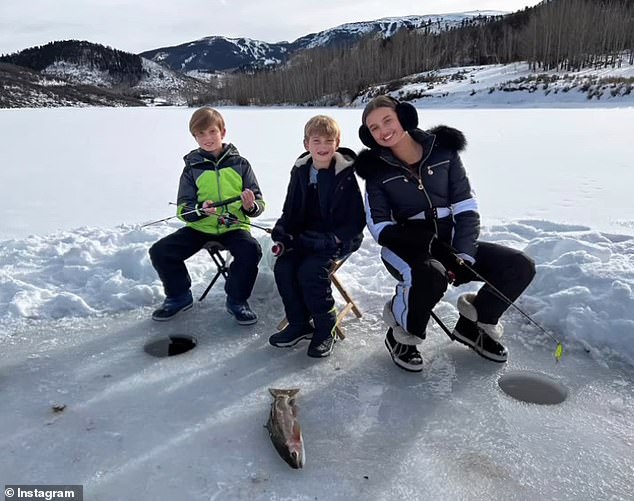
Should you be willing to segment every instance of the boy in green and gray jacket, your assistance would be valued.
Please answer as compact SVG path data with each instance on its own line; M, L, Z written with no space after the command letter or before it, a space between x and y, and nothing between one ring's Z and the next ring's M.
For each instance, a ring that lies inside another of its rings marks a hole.
M249 218L262 214L265 205L255 176L248 161L240 155L234 145L222 143L226 133L224 120L220 112L208 107L203 107L194 112L190 120L189 129L200 147L184 156L185 166L179 182L177 214L187 225L155 243L149 250L152 263L163 284L166 297L161 307L153 312L152 319L160 321L169 320L179 313L192 307L191 281L184 261L200 250L208 241L216 241L229 250L233 257L225 287L227 311L242 325L257 323L257 316L251 309L247 301L251 294L257 275L259 261L262 255L260 245L250 234ZM231 220L231 225L223 224L223 220ZM221 202L235 200L227 205Z

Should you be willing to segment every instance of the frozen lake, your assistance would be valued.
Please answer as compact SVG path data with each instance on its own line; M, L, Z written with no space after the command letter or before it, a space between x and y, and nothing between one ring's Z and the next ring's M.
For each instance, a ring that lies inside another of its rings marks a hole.
M164 295L146 252L153 242L181 225L177 222L140 228L138 224L172 215L183 155L195 146L186 129L192 109L90 109L0 110L0 423L0 484L38 483L81 484L87 500L304 501L483 500L632 501L634 432L634 214L630 140L634 109L419 110L423 128L442 123L462 129L471 144L462 157L478 194L484 225L482 238L525 250L537 263L537 276L518 303L564 344L564 357L555 364L553 342L512 310L503 316L509 363L491 364L449 339L433 324L422 346L425 370L417 375L398 370L383 346L382 306L393 293L395 283L378 258L378 245L369 237L337 274L363 311L363 318L343 322L347 337L325 361L307 358L305 343L284 351L267 345L281 317L281 303L274 285L270 237L260 230L253 230L265 252L251 302L259 317L258 323L243 329L224 312L224 291L216 285L206 300L171 322L151 322L150 314ZM269 226L280 212L291 166L301 150L304 121L318 112L334 116L343 125L343 143L357 150L360 109L263 109L223 108L230 140L252 163L269 206L258 223ZM277 455L264 428L270 405L269 387L300 387L298 402L308 461L302 471L291 470ZM567 399L559 405L531 405L511 398L498 388L498 378L516 371L547 375L567 389ZM199 339L197 349L178 357L157 360L142 351L149 339L188 333ZM210 279L210 258L201 252L187 262L197 296ZM456 298L476 285L449 289L435 311L451 328L457 318Z
M168 202L175 200L178 178L183 167L182 156L196 145L186 129L192 110L179 108L115 109L70 109L0 110L0 240L82 226L110 226L141 223L173 214ZM632 182L631 125L634 121L634 108L591 109L433 110L419 109L423 129L442 123L461 129L470 143L462 158L477 192L484 223L522 218L544 219L569 224L585 224L599 230L634 234L634 204L630 203ZM228 130L227 137L249 159L259 179L268 207L265 218L279 215L291 166L302 149L302 130L307 118L318 113L330 114L341 123L344 144L357 151L362 147L357 135L361 109L223 108Z

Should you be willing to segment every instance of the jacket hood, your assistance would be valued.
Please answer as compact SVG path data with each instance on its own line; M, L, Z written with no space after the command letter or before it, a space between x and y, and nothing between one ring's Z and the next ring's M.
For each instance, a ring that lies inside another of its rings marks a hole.
M408 132L414 140L423 146L426 151L432 148L443 148L457 152L463 151L467 145L467 141L463 133L457 129L443 125L439 125L426 131L419 129L415 129ZM391 152L389 148L375 148L362 150L359 154L355 166L356 173L362 178L367 180L377 168L377 161L397 161Z
M187 166L195 166L199 164L203 164L212 162L214 164L220 161L218 160L240 155L236 147L231 143L223 144L223 150L217 159L213 154L212 154L201 149L200 148L193 150L183 157Z
M357 157L356 153L350 149L345 147L341 147L336 150L334 157L335 163L335 175L337 175L344 170L354 164ZM298 157L293 167L300 167L307 164L312 161L312 155L307 151Z

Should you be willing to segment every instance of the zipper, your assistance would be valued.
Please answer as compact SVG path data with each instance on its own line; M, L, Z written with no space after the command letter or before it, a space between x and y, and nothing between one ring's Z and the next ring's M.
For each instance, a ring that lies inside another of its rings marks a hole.
M440 166L445 164L449 164L450 162L449 160L445 160L429 166L427 166L427 175L433 175L434 173L433 169Z
M432 152L435 144L435 136L434 136L425 156L422 158L418 168L418 176L416 173L412 173L411 169L407 166L403 165L399 160L393 161L389 158L382 157L380 158L388 164L398 168L406 172L406 177L417 183L417 189L420 191L425 191L422 179L422 167L425 161L428 159ZM435 167L435 165L431 167Z
M224 153L218 160L217 162L214 162L214 169L216 173L217 182L218 190L219 201L222 201L223 199L221 191L221 186L219 172L218 168L224 159L229 153L229 149L228 149ZM224 205L222 212L221 210L221 214L225 212L226 210L228 213L228 209Z
M391 181L399 179L405 179L406 183L408 181L406 176L404 175L398 175L389 178L383 181L382 180L382 184L385 184Z
M430 156L434 146L435 142L435 135L429 148L428 149L427 154L424 156L419 165L418 172L418 190L423 191L425 190L422 179L422 167L425 162ZM426 191L425 194L427 197L431 208L431 202L428 197Z

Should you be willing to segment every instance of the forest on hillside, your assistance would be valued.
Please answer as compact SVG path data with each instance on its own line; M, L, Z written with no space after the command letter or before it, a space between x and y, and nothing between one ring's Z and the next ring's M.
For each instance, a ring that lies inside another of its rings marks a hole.
M224 101L242 104L257 104L300 103L347 104L371 85L386 84L412 74L449 67L528 61L535 71L559 70L564 71L621 64L623 54L628 55L629 64L634 64L634 2L630 0L547 0L535 6L506 16L472 20L459 27L437 32L428 29L400 31L388 39L370 35L353 47L317 48L304 51L282 66L272 69L237 73L229 76L220 89L210 87L208 92L193 97L191 104Z
M115 83L130 85L136 85L143 76L143 64L140 56L101 45L85 41L69 40L52 42L41 46L34 47L12 54L0 57L0 62L6 63L34 70L41 71L57 62L65 62L85 66L109 73Z

